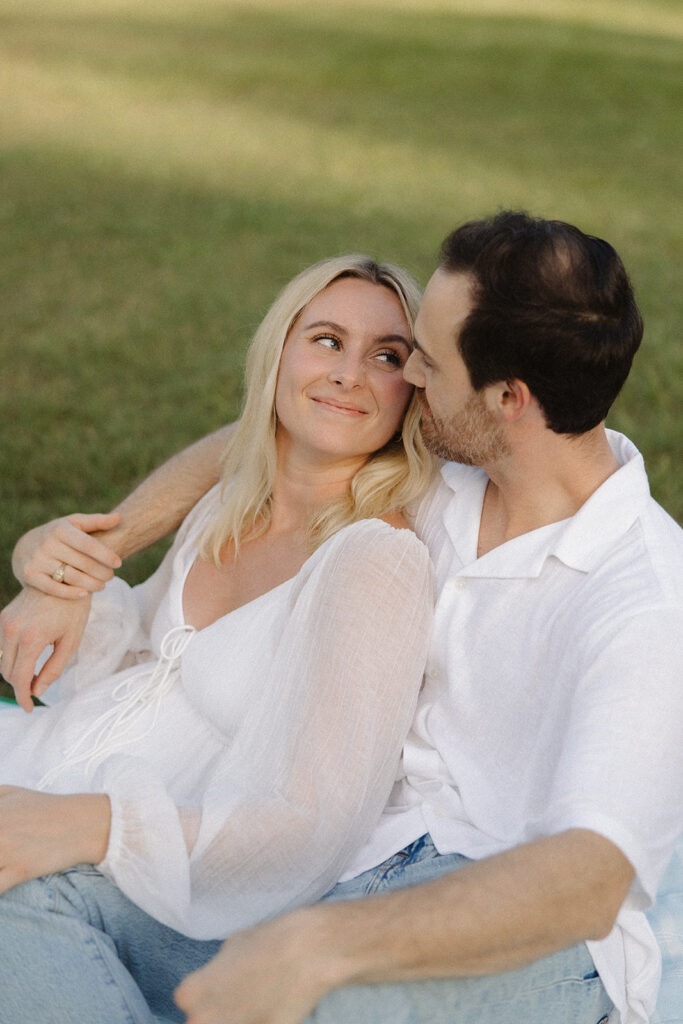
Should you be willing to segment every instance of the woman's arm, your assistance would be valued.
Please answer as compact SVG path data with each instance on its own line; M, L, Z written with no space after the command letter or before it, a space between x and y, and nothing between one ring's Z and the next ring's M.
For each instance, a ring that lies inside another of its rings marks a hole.
M83 863L95 864L102 860L107 848L110 825L110 806L108 796L101 794L56 795L10 786L0 786L0 893L29 880Z

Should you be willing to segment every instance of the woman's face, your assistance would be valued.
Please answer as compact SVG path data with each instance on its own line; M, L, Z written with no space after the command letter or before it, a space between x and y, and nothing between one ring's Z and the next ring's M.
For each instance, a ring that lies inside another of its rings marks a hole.
M285 438L301 452L318 459L366 457L384 446L399 429L413 389L403 378L403 368L412 350L412 334L399 299L390 288L356 278L343 278L334 282L317 295L303 310L288 334L282 353L275 396L279 441Z

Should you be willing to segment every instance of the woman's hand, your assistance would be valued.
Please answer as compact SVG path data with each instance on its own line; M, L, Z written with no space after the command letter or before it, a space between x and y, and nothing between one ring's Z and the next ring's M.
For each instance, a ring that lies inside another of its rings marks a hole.
M80 863L98 864L105 856L108 843L111 815L109 798L103 794L56 795L10 786L0 786L0 893L29 880L66 869Z
M49 522L26 533L18 542L14 550L12 562L14 572L19 581L51 596L72 599L83 598L86 594L101 590L121 564L121 558L101 540L91 534L109 531L120 523L121 517L118 512L106 514L76 514Z
M52 683L60 676L68 662L77 650L88 619L91 603L91 595L78 602L69 602L45 595L29 587L18 594L8 606L0 612L0 648L2 652L0 666L3 677L13 686L18 704L27 712L34 710L31 696L41 697ZM35 670L37 660L45 648L51 643L55 648L36 677Z

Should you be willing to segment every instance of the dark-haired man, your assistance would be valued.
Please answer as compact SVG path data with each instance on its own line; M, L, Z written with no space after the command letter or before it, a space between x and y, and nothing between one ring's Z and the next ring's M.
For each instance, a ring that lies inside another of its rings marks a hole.
M658 951L645 917L683 824L683 712L680 691L683 555L682 532L651 499L641 457L627 439L604 430L603 419L627 375L643 331L626 273L612 247L563 223L506 213L458 228L444 243L441 263L426 289L405 376L423 391L425 439L446 462L440 479L417 511L416 529L430 548L438 581L435 632L426 679L391 801L373 834L328 899L230 938L214 961L182 983L177 998L192 1024L316 1021L320 1024L551 1022L645 1024L653 1008L658 978Z

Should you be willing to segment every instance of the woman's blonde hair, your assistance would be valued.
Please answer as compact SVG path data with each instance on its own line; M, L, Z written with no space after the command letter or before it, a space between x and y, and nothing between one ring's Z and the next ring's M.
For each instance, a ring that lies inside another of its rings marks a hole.
M275 393L281 355L289 331L305 307L328 286L340 278L356 278L392 289L398 297L412 331L421 297L420 287L406 271L390 264L379 264L365 255L346 255L321 261L300 273L281 291L256 332L246 358L244 409L223 457L221 510L202 534L201 553L219 565L221 548L231 540L237 550L241 538L258 536L268 530L276 468L276 430ZM361 519L381 516L394 509L400 510L425 491L436 464L425 448L419 431L420 405L414 393L407 408L401 432L370 457L353 478L350 491L327 504L315 514L308 528L313 549L342 527Z

